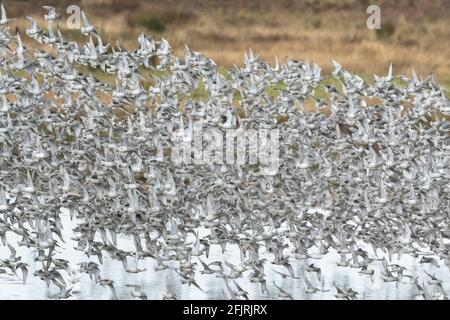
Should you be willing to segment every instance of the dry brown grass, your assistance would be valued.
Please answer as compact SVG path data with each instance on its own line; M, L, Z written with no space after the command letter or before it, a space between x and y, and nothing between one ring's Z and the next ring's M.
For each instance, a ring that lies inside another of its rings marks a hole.
M386 73L389 62L394 63L394 72L410 74L412 67L424 76L434 72L445 85L450 85L450 26L448 19L450 0L411 0L389 1L340 0L304 1L282 0L277 1L265 0L201 0L183 1L167 0L163 1L111 0L65 1L5 1L5 5L10 16L40 15L44 12L39 3L54 4L63 12L67 4L77 3L81 5L92 22L99 27L104 37L110 40L118 39L127 47L135 47L137 34L144 31L157 38L162 35L169 40L176 52L182 53L185 42L195 50L203 52L221 65L242 64L244 50L250 48L271 62L275 56L282 59L287 57L314 61L327 71L331 69L330 59L338 61L351 70L365 75ZM380 4L382 12L382 30L378 32L366 28L366 10L368 2ZM22 31L26 22L22 19L16 23ZM144 23L132 23L137 19L143 19ZM160 22L163 26L163 31L157 27Z

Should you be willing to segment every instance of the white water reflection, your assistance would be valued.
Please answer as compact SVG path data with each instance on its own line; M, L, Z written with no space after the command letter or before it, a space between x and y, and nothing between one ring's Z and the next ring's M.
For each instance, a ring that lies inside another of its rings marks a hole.
M375 269L374 282L366 275L361 275L358 268L340 267L335 263L341 259L338 253L330 250L321 260L309 260L323 270L320 284L315 273L305 273L312 284L320 289L330 291L305 294L306 285L303 280L304 268L303 262L292 259L292 265L296 275L302 279L284 278L272 270L287 273L284 268L268 263L264 266L269 293L261 294L260 283L251 283L248 278L248 273L237 281L249 294L249 299L278 299L278 290L273 286L273 281L288 292L296 299L334 299L336 292L333 283L339 286L350 287L359 293L358 298L363 299L413 299L417 292L414 285L408 278L404 278L402 283L396 282L384 283L380 277L382 266L381 261L373 262L370 267ZM139 268L146 268L146 271L136 274L127 273L120 261L109 259L108 254L104 254L101 269L102 278L113 279L119 299L134 299L129 293L133 290L125 284L140 284L149 299L161 299L166 292L166 275L174 286L179 299L223 299L222 289L225 288L224 280L213 275L202 275L197 271L197 283L207 292L205 293L196 288L181 284L179 277L173 270L154 271L155 262L149 258L139 261ZM18 276L0 273L0 299L58 299L59 288L52 284L48 288L46 283L33 275L34 271L41 268L41 263L33 261L36 255L35 249L15 246L17 250L17 256L21 256L23 261L29 264L29 274L27 284L22 284L21 271L17 271ZM430 264L420 264L419 259L404 254L399 262L396 255L392 262L406 267L405 274L418 276L420 284L424 283L433 292L432 286L427 284L428 277L422 270L435 275L443 281L444 291L450 292L450 273L448 267L442 263L439 269ZM74 266L78 263L89 260L83 253L74 249L76 243L70 239L73 235L71 228L75 226L75 222L71 221L66 213L62 213L61 218L64 227L63 236L66 243L61 243L54 258L63 258L69 260ZM79 290L68 299L111 299L110 289L97 284L86 274L82 274ZM212 245L208 262L223 260L236 264L239 260L238 248L228 245L226 253L222 254L220 246ZM118 236L118 247L123 250L134 251L133 241L123 236ZM6 246L0 246L0 258L9 258L10 252ZM20 238L9 232L7 238L10 243L15 244ZM91 257L92 261L98 262L97 257ZM198 271L203 268L198 266Z

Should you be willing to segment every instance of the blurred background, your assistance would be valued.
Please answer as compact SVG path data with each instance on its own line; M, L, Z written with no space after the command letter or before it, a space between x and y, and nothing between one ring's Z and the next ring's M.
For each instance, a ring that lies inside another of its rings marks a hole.
M83 41L87 40L76 30L66 30L67 7L72 4L79 5L85 12L90 21L99 28L103 38L112 41L119 40L126 48L136 48L137 36L143 31L157 39L163 36L170 42L174 50L181 54L185 43L194 50L202 52L224 67L243 63L244 50L251 48L265 59L273 63L275 55L281 60L289 58L314 61L326 71L332 70L331 58L338 61L345 67L364 76L386 73L390 62L394 64L394 73L411 75L412 67L424 77L433 72L446 88L450 88L450 0L400 0L396 1L344 0L148 0L63 0L59 1L45 0L9 0L3 2L9 18L19 18L11 27L23 32L30 23L25 18L26 14L35 17L42 28L46 28L43 5L51 5L57 7L63 18L61 28L68 38ZM366 26L367 15L366 10L371 3L381 7L381 30L369 30Z

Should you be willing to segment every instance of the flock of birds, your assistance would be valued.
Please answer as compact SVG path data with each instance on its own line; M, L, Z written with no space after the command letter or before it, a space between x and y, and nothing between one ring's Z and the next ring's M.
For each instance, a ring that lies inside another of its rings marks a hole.
M144 34L138 37L139 48L130 52L120 45L104 44L100 34L83 13L81 32L88 40L82 45L64 38L59 28L60 15L50 6L44 18L48 25L42 29L32 17L25 35L37 42L34 48L25 47L20 34L11 35L9 18L1 4L0 35L0 245L9 248L10 256L0 259L0 279L21 277L26 284L29 266L16 252L17 248L27 248L34 257L33 276L60 288L59 298L76 297L81 279L87 277L111 292L111 298L117 298L114 281L102 276L103 257L122 262L125 273L137 274L146 270L150 259L155 264L153 272L171 271L181 286L208 292L196 282L199 274L223 279L223 299L248 299L252 296L240 280L246 278L270 298L292 299L296 294L280 284L281 278L305 282L307 295L329 290L339 299L358 299L358 291L335 282L323 283L323 275L317 262L331 252L337 252L341 258L335 262L343 274L352 267L358 269L361 277L374 277L374 267L380 266L382 282L408 283L418 299L447 299L448 282L438 278L433 270L450 266L450 121L450 101L434 78L394 76L390 67L387 76L375 76L371 84L334 62L334 70L327 80L321 73L321 69L313 63L291 60L273 66L249 51L242 67L235 66L224 72L209 58L186 47L184 56L177 57L164 37L159 42ZM274 175L260 175L260 164L175 164L169 159L174 143L173 132L180 129L189 137L194 123L200 120L205 128L242 130L261 127L279 130L279 170ZM72 239L86 260L76 265L64 257L61 215L65 209L76 223ZM210 259L210 250L219 248L223 254L234 248L240 257L238 263ZM403 254L415 257L423 270L412 273L398 262ZM145 287L129 282L131 298L146 299ZM163 299L178 299L173 283L167 282L167 292L160 292ZM132 238L134 250L120 249L118 237ZM99 80L90 73L100 70L114 80ZM294 260L304 266L300 275L293 267ZM269 280L266 274L270 267L277 276ZM307 104L315 105L316 112L306 111Z

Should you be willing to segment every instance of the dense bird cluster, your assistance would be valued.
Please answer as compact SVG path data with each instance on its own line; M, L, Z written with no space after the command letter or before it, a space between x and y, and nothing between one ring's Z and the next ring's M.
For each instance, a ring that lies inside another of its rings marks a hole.
M33 18L25 36L36 40L36 49L26 48L19 34L12 35L3 5L0 23L0 231L1 245L9 247L11 255L0 260L0 275L26 279L29 267L15 252L18 247L30 248L35 256L35 276L60 289L60 299L75 295L74 286L86 273L95 282L112 290L112 296L116 297L113 280L102 278L103 257L121 261L127 273L143 272L149 260L155 261L154 273L170 268L178 275L181 285L207 291L196 283L196 276L200 274L223 278L224 297L247 300L249 293L238 281L244 276L266 293L270 285L272 297L291 299L296 295L265 275L267 268L273 268L281 277L306 283L306 293L312 295L321 290L335 290L337 298L352 299L358 297L357 291L331 283L320 284L322 271L314 263L333 250L342 257L337 263L341 268L358 268L363 276L372 277L376 263L382 265L382 280L388 282L408 282L424 299L447 298L445 283L430 272L425 278L416 277L392 260L406 254L417 257L422 265L438 268L450 263L450 121L450 101L433 78L394 76L390 68L387 76L375 77L371 84L334 62L333 74L326 80L317 64L293 60L272 66L251 52L245 54L245 65L222 71L211 59L186 47L184 56L175 56L167 40L156 41L143 33L138 39L138 49L129 52L118 44L104 44L99 34L82 12L83 26L80 31L89 40L82 45L64 38L59 29L59 16L51 6L45 16L48 26L42 30ZM176 140L173 133L180 130L189 137L194 123L201 120L205 128L246 130L260 127L279 130L279 167L270 175L261 174L259 164L196 163L176 164L169 157ZM63 241L61 215L65 209L76 222L73 239L87 258L77 266L56 253ZM224 252L235 246L240 254L239 264L211 260L209 253L215 246ZM130 251L119 248L118 235L133 238L135 249ZM133 297L145 299L146 295L139 285L131 284ZM303 264L305 273L298 275L292 266L294 259ZM170 299L178 297L170 285L161 298ZM98 70L114 80L99 80L90 74ZM306 106L313 103L316 112L308 112ZM11 241L14 234L20 241Z

